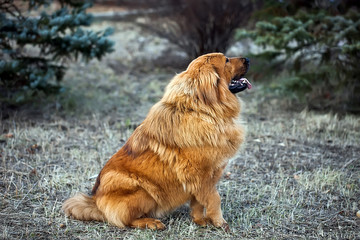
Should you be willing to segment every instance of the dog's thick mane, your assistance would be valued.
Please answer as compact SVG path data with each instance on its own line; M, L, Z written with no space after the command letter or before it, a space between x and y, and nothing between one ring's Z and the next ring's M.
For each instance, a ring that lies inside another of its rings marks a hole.
M134 156L138 155L149 149L161 156L168 159L172 151L177 151L184 148L212 146L210 147L223 147L228 144L223 136L229 134L230 128L235 125L234 120L239 115L240 109L239 101L234 94L229 94L227 82L217 73L213 67L206 64L198 71L194 73L187 70L175 76L166 88L163 98L156 104L151 109L146 119L137 127L132 135L124 146L128 153ZM193 126L196 121L196 127Z

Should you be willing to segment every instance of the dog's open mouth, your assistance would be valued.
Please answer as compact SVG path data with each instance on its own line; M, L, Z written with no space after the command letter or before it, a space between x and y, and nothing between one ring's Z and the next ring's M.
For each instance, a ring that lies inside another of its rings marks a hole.
M248 80L247 78L242 77L239 79L235 79L231 80L230 84L229 85L229 90L234 94L243 91L248 88L249 89L251 89L252 85L251 84Z

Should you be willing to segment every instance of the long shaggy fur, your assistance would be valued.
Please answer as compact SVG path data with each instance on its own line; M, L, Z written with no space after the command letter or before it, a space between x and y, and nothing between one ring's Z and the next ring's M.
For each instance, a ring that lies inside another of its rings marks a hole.
M66 214L80 220L91 220L106 221L121 228L125 226L156 229L162 229L166 226L154 217L159 217L190 200L191 215L194 222L201 225L212 224L218 227L227 227L226 221L223 219L220 207L220 197L216 189L216 184L220 178L227 163L227 159L235 154L240 145L244 140L244 128L234 123L240 112L240 105L236 96L229 91L228 87L232 78L247 73L242 58L233 58L227 61L225 56L219 52L202 56L194 60L185 71L175 76L166 88L163 98L153 106L145 120L135 130L126 143L106 164L101 171L93 189L91 197L81 194L69 199L64 203L63 208Z
M82 193L80 193L67 200L63 203L63 209L67 215L72 216L77 219L86 221L91 220L104 221L104 216L102 212L98 209L93 198Z

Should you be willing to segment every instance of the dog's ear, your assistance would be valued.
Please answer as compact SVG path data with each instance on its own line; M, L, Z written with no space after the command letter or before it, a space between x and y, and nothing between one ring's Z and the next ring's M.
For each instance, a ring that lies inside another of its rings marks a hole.
M194 68L190 68L174 77L170 83L167 87L163 98L170 102L177 102L177 104L181 104L181 102L191 103L195 103L199 101L204 104L210 105L218 103L221 98L223 91L218 88L227 88L223 86L223 81L220 80L220 77L212 65L203 65ZM189 102L186 98L190 98L193 99Z
M196 97L205 104L213 104L218 102L219 93L218 92L219 76L215 70L211 65L205 65L200 68L198 72L197 76L193 76L193 80L195 83L195 89Z

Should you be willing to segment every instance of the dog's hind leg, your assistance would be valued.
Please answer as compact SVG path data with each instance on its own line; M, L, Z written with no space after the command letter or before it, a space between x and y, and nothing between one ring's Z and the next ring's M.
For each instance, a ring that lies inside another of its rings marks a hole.
M139 189L132 191L123 191L119 190L101 195L100 194L96 196L96 203L99 209L103 212L106 219L110 224L123 228L127 226L140 228L159 229L164 229L165 225L159 220L150 218L142 218L155 209L157 205L156 201L143 189Z

